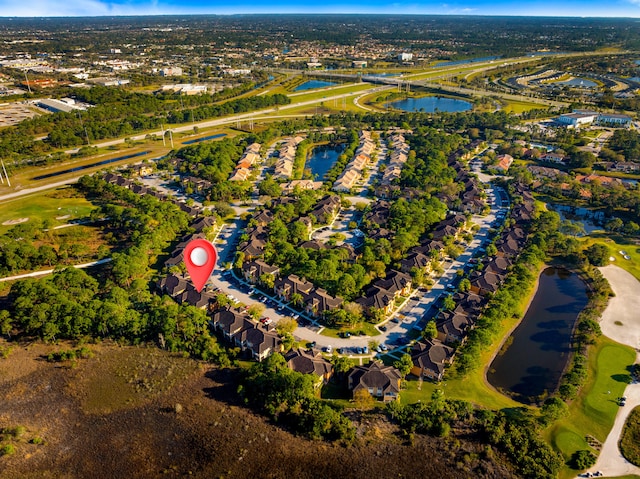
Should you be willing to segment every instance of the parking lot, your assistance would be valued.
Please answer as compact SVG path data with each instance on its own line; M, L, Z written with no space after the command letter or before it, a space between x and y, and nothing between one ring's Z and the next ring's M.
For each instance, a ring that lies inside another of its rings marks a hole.
M0 106L0 127L3 127L15 125L27 119L38 116L38 113L30 108L29 105L21 103L2 103Z

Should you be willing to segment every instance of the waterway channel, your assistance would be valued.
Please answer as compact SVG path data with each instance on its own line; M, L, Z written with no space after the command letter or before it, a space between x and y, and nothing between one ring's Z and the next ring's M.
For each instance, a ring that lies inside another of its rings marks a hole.
M557 387L561 376L571 356L570 351L571 339L576 318L588 302L585 283L576 274L560 268L550 267L541 272L537 291L523 319L507 341L506 345L492 363L486 377L490 384L522 402L529 403L546 392L552 393Z

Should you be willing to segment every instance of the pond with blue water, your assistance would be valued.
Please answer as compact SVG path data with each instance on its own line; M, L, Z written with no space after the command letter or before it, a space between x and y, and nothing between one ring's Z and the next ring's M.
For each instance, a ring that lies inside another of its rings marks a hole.
M409 98L402 100L392 102L386 105L393 108L405 111L413 112L422 111L429 113L437 112L458 112L467 111L472 109L472 104L468 101L445 97L435 96L427 96L418 98Z
M337 85L337 83L333 82L317 80L309 80L294 88L294 91L302 91L323 88Z
M310 170L311 172L317 180L322 180L331 167L335 164L340 154L344 153L345 145L325 145L314 148L311 155L308 159L305 165L305 169Z
M559 84L564 85L580 88L593 88L597 87L597 83L592 81L580 78L573 78L570 80L559 82Z
M541 395L555 391L564 370L571 356L571 340L576 319L588 302L585 283L576 274L560 268L550 267L541 272L537 291L524 317L512 334L506 345L493 361L487 374L487 379L490 384L521 402L532 403Z

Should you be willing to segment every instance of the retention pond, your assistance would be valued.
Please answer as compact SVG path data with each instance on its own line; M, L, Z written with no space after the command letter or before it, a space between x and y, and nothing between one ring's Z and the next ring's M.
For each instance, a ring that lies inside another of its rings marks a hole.
M538 289L524 317L490 367L487 378L490 384L522 402L528 403L533 402L541 395L555 390L570 357L570 348L574 325L579 314L588 302L585 283L576 274L563 269L551 267L545 269L540 275Z
M325 145L314 148L312 154L307 161L304 168L310 170L314 177L319 181L323 180L325 175L336 162L340 154L342 154L345 148L345 145Z

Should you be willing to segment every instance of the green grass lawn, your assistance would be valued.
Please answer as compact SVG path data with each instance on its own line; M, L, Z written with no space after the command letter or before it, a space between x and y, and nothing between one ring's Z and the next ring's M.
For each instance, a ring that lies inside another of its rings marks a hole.
M0 235L13 227L1 225L6 221L22 218L28 218L32 221L37 220L50 220L54 226L67 223L73 219L86 217L95 207L83 197L75 196L71 188L67 187L35 194L6 201L0 203ZM54 218L69 215L67 219L58 220Z
M513 113L517 114L521 113L535 109L544 109L548 107L539 103L512 100L508 100L506 104L502 109L508 113Z
M442 389L448 399L457 399L467 401L483 407L495 410L514 407L521 407L523 405L507 397L490 387L486 382L483 371L476 371L464 378L460 378L444 380L440 383L435 383L428 381L423 381L419 390L419 382L414 376L409 376L407 382L407 388L401 392L401 403L406 404L415 403L419 401L430 401L431 395L435 389Z
M330 337L338 338L344 332L348 332L353 335L357 335L360 330L367 336L377 336L381 334L379 330L377 330L373 324L365 322L361 322L355 328L332 328L326 327L322 330L321 334L325 336Z
M616 398L622 395L627 383L620 379L628 375L627 367L635 362L635 352L629 347L621 345L605 337L601 337L589 352L589 375L587 381L580 394L570 405L570 411L568 416L555 423L544 432L544 437L568 459L576 451L582 449L590 449L584 437L591 435L601 442L605 440L612 426L619 407L616 402ZM560 475L561 478L575 477L576 472L565 466Z
M290 97L292 101L296 103L306 101L317 100L321 100L325 97L333 96L353 92L363 91L375 88L377 86L370 83L351 83L317 90L310 90L309 93L295 92L288 93L302 93Z
M421 390L418 390L418 381L413 377L409 375L408 387L401 395L401 402L406 403L429 400L433 391L437 388L443 389L447 398L464 400L482 407L496 410L504 408L519 407L523 405L500 393L487 383L485 373L485 368L501 345L501 340L496 340L493 346L482 354L480 361L481 366L464 377L460 378L449 378L439 383L423 381ZM519 320L511 319L503 323L499 337L504 337Z
M588 246L594 243L599 243L605 245L609 248L610 255L616 259L612 263L624 269L630 273L640 281L640 246L631 239L623 236L607 233L592 233L590 236L583 239L583 245ZM631 259L626 259L618 252L625 251Z

